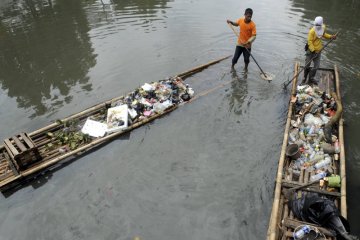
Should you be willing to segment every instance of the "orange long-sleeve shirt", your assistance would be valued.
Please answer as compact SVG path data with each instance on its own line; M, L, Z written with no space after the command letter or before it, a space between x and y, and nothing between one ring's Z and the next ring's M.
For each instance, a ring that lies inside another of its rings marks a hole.
M248 43L249 39L252 38L250 42L251 42L255 39L256 33L256 26L254 22L252 21L251 21L248 23L245 22L245 18L243 17L239 19L238 19L236 23L239 25L240 31L240 32L237 43L238 45L242 46L247 43Z

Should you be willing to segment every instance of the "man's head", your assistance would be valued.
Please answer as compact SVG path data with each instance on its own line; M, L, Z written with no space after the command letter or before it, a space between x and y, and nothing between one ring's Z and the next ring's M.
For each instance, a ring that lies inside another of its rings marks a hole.
M244 15L245 17L245 22L248 23L250 22L252 17L253 11L251 8L247 8L245 11Z
M314 26L322 26L323 24L323 17L319 16L317 16L314 21Z
M319 16L317 16L314 21L314 25L316 34L319 38L324 34L324 30L325 30L323 23L323 17Z

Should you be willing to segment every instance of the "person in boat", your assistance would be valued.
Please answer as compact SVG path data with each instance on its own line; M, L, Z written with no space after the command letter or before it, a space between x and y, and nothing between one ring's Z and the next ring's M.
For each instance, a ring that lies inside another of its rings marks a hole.
M231 67L234 71L234 67L238 60L241 55L242 54L243 54L245 66L244 65L244 70L247 71L248 65L250 61L251 44L255 40L256 36L256 26L254 22L252 20L253 11L250 7L245 10L244 16L235 22L228 20L227 19L227 23L232 25L235 26L239 26L240 30L240 33L238 38L236 47L234 55L232 59L232 65Z
M312 83L316 83L314 77L315 79L316 71L320 67L321 51L323 47L322 42L322 38L329 39L336 39L336 35L337 34L333 35L326 33L326 27L323 23L323 17L319 16L314 19L314 26L309 30L308 35L307 44L305 47L306 54L304 74L304 78L302 84ZM311 69L310 67L312 61L315 66ZM306 80L309 74L309 81Z

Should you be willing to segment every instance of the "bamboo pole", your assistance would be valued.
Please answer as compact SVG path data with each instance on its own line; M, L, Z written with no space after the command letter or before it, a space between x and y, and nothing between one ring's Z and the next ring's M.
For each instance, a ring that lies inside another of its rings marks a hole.
M229 56L223 57L217 60L209 62L209 63L202 65L199 66L182 73L176 75L174 76L180 77L184 79L210 66L217 63L230 57L232 56L230 54Z
M283 181L282 183L282 187L286 188L289 187L288 191L292 191L290 190L292 189L296 190L301 188L302 191L313 192L314 192L330 196L335 197L341 197L341 193L337 192L331 192L317 188L309 187L309 184L301 185L301 183L299 183L291 181ZM314 183L313 181L311 184Z
M291 101L291 96L289 106L287 118L283 140L282 148L280 156L277 174L275 186L274 200L273 203L272 210L270 218L270 221L267 233L267 239L270 240L275 240L278 234L277 221L278 220L279 206L281 195L282 175L285 158L285 154L288 141L288 134L290 126L293 108L293 104ZM298 72L299 68L299 64L298 61L295 65L294 76L293 86L298 84L297 83L297 78L295 78ZM292 94L293 96L294 92L294 88L295 90L297 89L293 87Z
M342 114L339 121L339 134L340 156L340 165L341 187L341 208L340 206L341 215L345 218L347 218L347 203L346 182L346 160L345 156L344 137L344 120ZM335 80L336 86L337 99L341 102L340 82L338 70L337 65L334 65Z

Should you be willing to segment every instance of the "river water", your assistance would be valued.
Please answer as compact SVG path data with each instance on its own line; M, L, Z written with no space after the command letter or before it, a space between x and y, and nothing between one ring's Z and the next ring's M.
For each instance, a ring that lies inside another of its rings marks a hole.
M165 116L73 161L47 172L16 190L0 196L0 240L45 239L118 239L131 240L137 237L144 240L223 239L264 239L271 211L275 177L283 136L289 93L282 90L282 83L291 78L295 61L304 61L304 47L307 32L316 16L323 15L330 33L340 31L340 37L323 52L321 65L326 68L337 64L340 71L344 109L347 165L348 217L355 233L359 235L360 209L358 202L360 198L360 148L356 140L360 133L360 108L357 90L360 86L360 48L358 44L360 21L357 17L360 2L352 0L339 1L331 0L306 1L294 0L259 1L211 0L136 0L130 1L112 0L4 0L0 3L0 88L1 140L21 131L29 132L113 97L122 95L145 83L165 78L227 55L233 54L236 39L225 19L235 20L242 16L245 8L250 7L254 10L253 20L257 25L258 34L252 52L262 69L276 76L271 83L261 80L257 66L252 60L247 74L242 71L242 57L236 67L237 73L230 73L230 58L186 80L198 94L223 84L222 88L211 92Z

